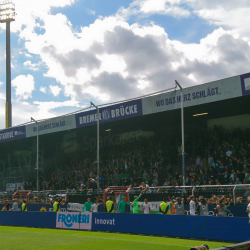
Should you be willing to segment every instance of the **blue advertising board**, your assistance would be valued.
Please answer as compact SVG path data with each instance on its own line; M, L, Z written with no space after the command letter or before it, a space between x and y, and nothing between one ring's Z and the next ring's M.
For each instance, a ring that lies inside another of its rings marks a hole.
M247 218L212 217L210 216L188 216L148 214L130 214L122 213L124 214L114 213L94 213L92 217L92 230L99 231L105 231L140 234L157 235L161 235L177 237L195 238L232 241L246 241L250 240L250 226Z
M14 212L2 211L4 212L0 212L0 225L13 226L37 227L44 228L56 228L56 213L52 213L32 212L24 212L18 211Z
M142 104L141 100L133 100L135 101L131 101L118 104L101 108L99 110L99 122L102 123L110 122L119 120L124 119L140 116L143 114L142 109ZM96 124L97 118L97 113L96 109L91 111L83 112L79 113L75 115L76 123L76 128L88 126Z
M119 213L64 213L20 212L8 212L4 211L0 213L0 225L33 227L48 228L58 228L71 229L115 232L141 234L165 236L192 238L208 239L212 240L235 241L237 242L250 240L250 226L248 223L248 218L222 217L202 216L163 215L157 214L141 214Z
M21 126L19 127L14 127L9 129L1 130L0 133L0 142L5 142L20 139L26 138L26 128L25 126Z
M227 217L248 217L248 213L246 211L247 205L232 205L228 207ZM209 210L209 216L215 216L215 205L210 205L208 206ZM185 211L188 216L189 214L189 205L184 205Z

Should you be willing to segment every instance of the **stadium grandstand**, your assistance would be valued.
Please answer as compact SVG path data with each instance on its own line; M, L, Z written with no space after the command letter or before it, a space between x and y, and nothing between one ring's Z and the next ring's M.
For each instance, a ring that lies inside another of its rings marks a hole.
M183 206L179 216L170 216L163 220L158 215L150 222L156 225L154 231L156 235L163 235L234 242L248 241L248 224L240 225L247 216L246 205L250 200L250 91L248 87L250 77L250 73L184 89L185 183L183 187L181 116L181 94L177 89L117 103L103 105L99 107L99 135L100 170L99 181L100 189L98 189L97 168L97 110L92 108L63 116L22 125L0 131L0 168L1 176L0 209L7 211L55 211L57 215L51 215L51 222L44 220L44 213L30 214L26 216L32 216L32 226L39 227L110 231L151 235L153 230L146 226L137 227L131 217L126 217L126 222L123 227L124 218L117 213L131 212L135 213L174 214L178 204ZM26 226L28 217L14 217L20 215L13 213L7 213L3 217L0 213L0 221L2 225ZM220 222L213 231L218 216L225 217L239 217L236 222L227 228ZM170 240L165 246L182 249L192 243ZM166 219L169 223L178 225L167 232L159 231L164 225ZM183 220L181 215L204 215L211 218L209 223L204 219L198 219L188 216ZM248 249L249 242L242 245L232 245L220 249ZM185 225L199 224L189 233ZM223 246L223 243L209 242L210 246ZM117 215L98 213L112 210ZM191 249L208 249L205 240L205 245ZM139 225L148 222L137 217ZM39 149L37 154L37 141L39 137ZM230 234L221 234L221 229ZM232 230L238 233L231 235ZM108 227L102 228L106 222ZM165 205L168 209L162 211ZM9 228L14 232L19 230ZM202 243L197 240L197 245ZM37 156L39 160L37 168Z
M107 106L100 107L100 188L111 186L129 186L138 187L143 180L151 187L164 186L181 186L181 138L180 91L174 90L169 92ZM249 91L246 85L250 78L250 74L246 74L184 89L185 154L186 180L186 185L190 186L203 185L250 184L250 117L249 108L250 98ZM39 190L64 190L69 189L82 190L83 187L96 189L96 133L95 109L39 122ZM0 131L0 156L1 190L15 189L36 190L36 124L30 124Z

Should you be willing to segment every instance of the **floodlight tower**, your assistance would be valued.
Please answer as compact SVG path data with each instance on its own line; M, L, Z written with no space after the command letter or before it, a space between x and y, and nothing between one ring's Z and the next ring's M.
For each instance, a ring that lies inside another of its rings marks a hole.
M10 25L11 21L15 21L15 4L11 1L13 0L6 0L4 1L0 1L0 23L6 23L6 103L5 112L6 110L5 116L6 120L5 121L6 128L11 127L12 127L12 115L11 94L11 61L10 40Z

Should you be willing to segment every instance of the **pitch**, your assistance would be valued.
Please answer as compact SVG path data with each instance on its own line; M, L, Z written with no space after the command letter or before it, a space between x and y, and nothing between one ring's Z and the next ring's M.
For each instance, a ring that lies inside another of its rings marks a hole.
M147 250L164 249L173 250L186 250L193 246L199 246L203 244L208 244L211 249L227 245L230 245L230 243L211 242L190 240L171 238L157 237L133 235L126 234L108 233L69 230L47 229L28 228L0 226L0 240L2 249L46 249L76 249L83 249L87 250L97 249L108 250L112 249L121 250L134 249L141 250L139 249Z

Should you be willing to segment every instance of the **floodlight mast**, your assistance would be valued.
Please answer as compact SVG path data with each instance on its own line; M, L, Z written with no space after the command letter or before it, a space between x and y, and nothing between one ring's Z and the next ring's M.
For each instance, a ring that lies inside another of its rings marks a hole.
M183 94L183 89L180 84L179 84L177 80L175 80L176 85L180 88L181 92L181 119L182 141L182 170L183 186L187 185L186 184L185 179L185 157L184 140L184 114L183 101L184 103Z
M97 181L96 179L97 187L97 194L99 195L99 169L100 164L99 157L99 119L100 121L99 114L99 107L94 104L91 102L90 101L91 106L95 107L97 111Z
M11 93L11 60L10 39L10 22L15 21L15 4L11 1L13 0L7 0L3 1L0 1L0 23L6 23L6 103L5 112L6 110L5 117L5 124L6 128L12 127L12 114Z
M39 130L38 121L31 117L31 121L35 122L37 127L37 153L36 151L37 158L36 162L37 178L37 191L39 191Z

